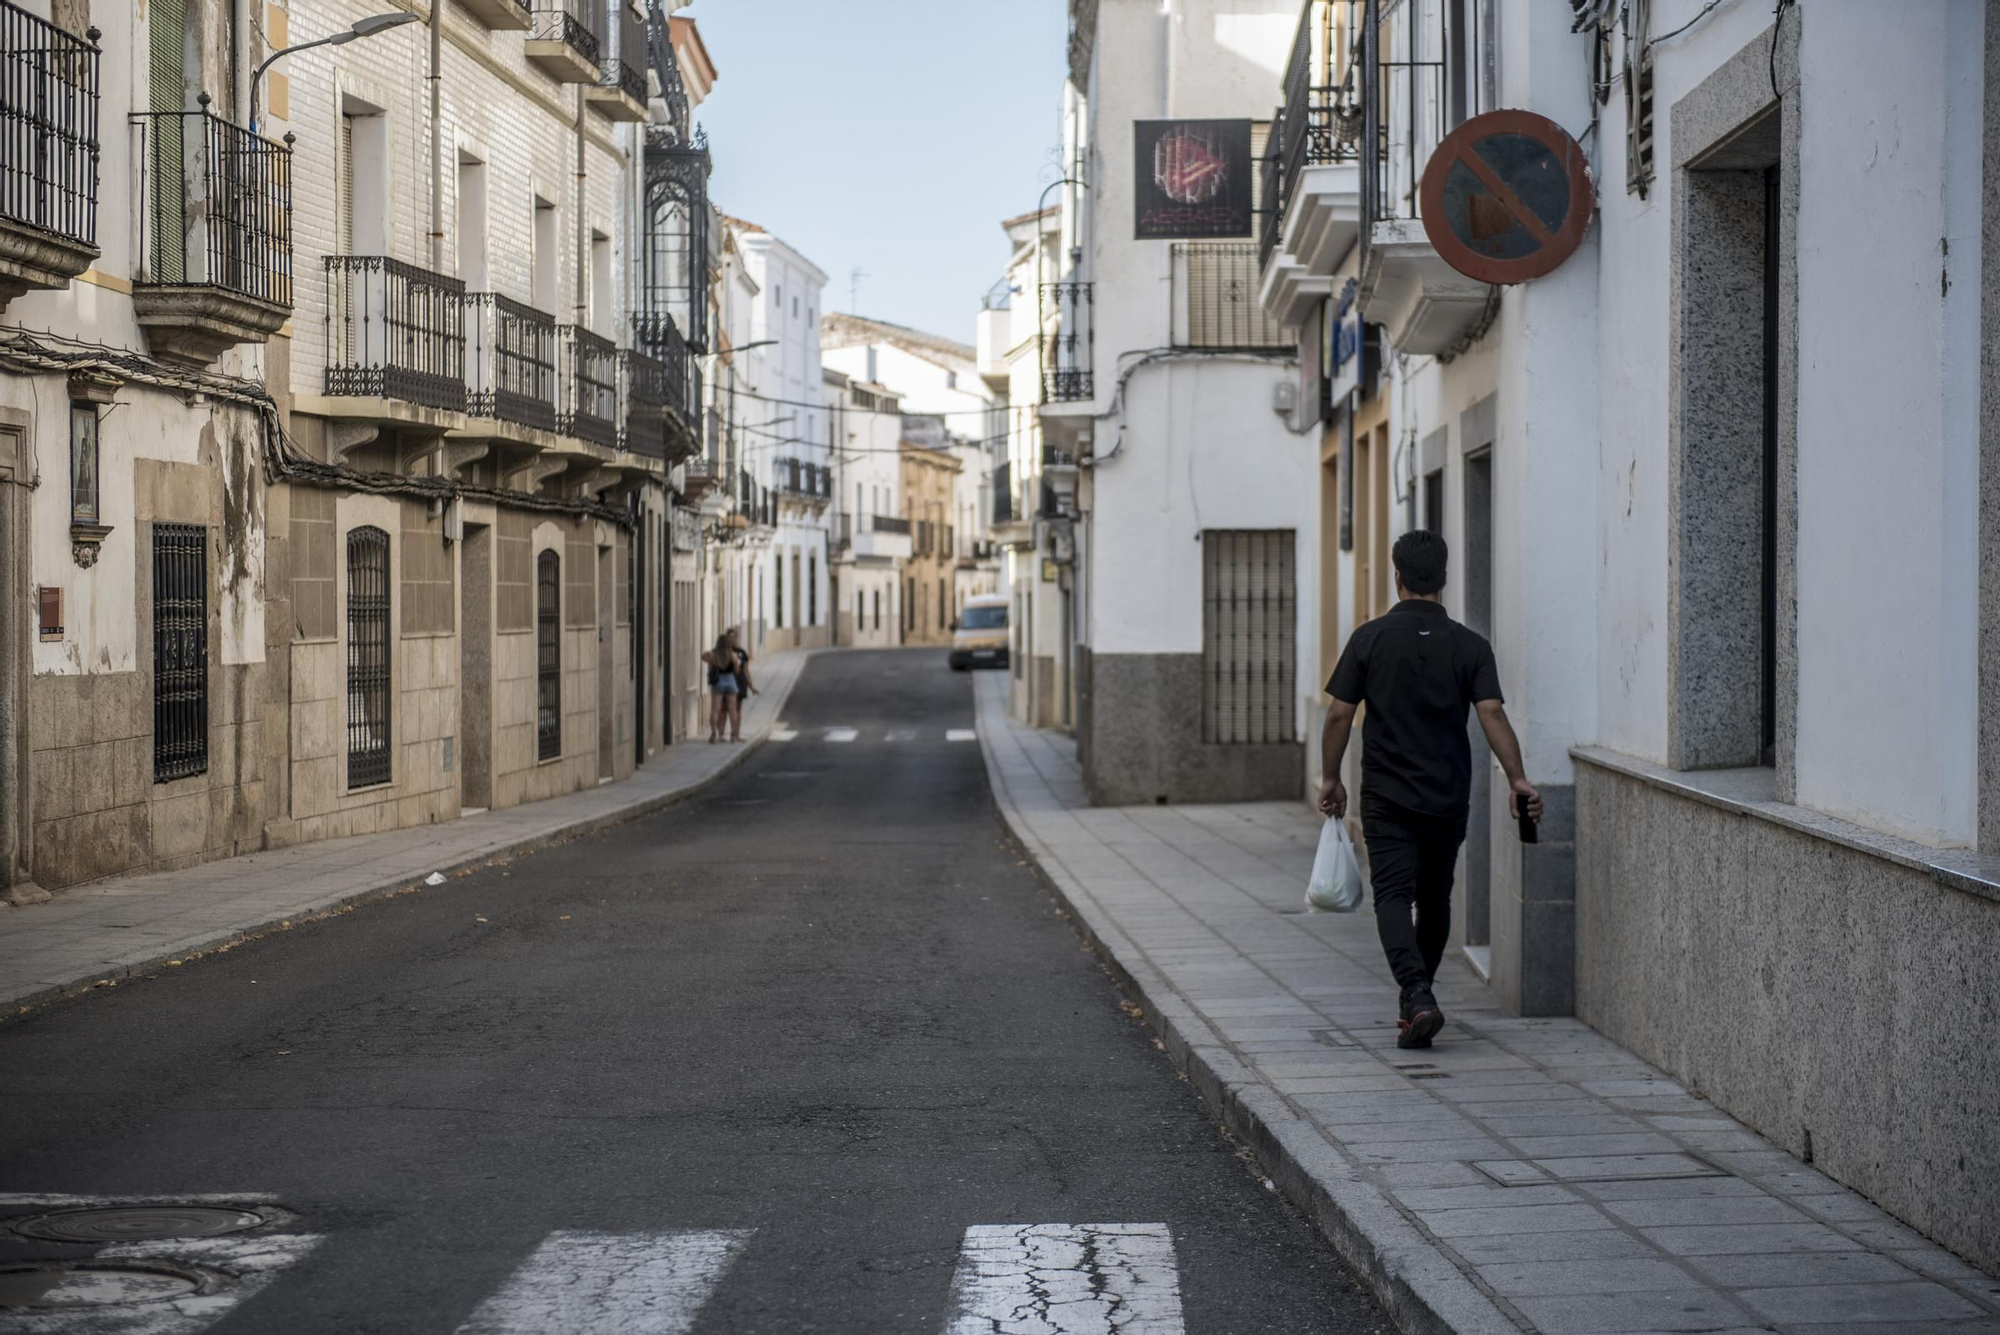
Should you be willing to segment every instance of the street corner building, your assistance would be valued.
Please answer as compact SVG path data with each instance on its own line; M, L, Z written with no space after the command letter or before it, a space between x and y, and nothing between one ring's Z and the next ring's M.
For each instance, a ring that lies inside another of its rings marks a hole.
M715 76L691 20L660 7L454 3L386 24L361 0L258 4L250 26L227 0L0 2L0 39L10 79L30 83L0 113L0 678L0 882L15 901L131 871L170 869L259 848L434 822L574 791L626 774L687 731L696 615L676 597L700 537L685 508L686 460L699 450L713 271L707 149L689 114Z
M1990 1040L2000 1005L2000 631L2000 377L1982 350L2000 336L2000 24L1978 3L1910 5L1890 25L1864 4L1500 5L1473 0L1071 0L1060 176L1002 224L1012 255L978 314L978 368L999 406L990 518L1009 606L1015 718L1074 733L1085 790L1101 806L1304 798L1318 772L1324 684L1354 628L1394 606L1393 540L1422 527L1450 543L1446 609L1493 643L1530 778L1548 802L1538 844L1518 841L1503 776L1480 743L1454 905L1453 953L1508 1014L1579 1016L1791 1151L1982 1266L2000 1265L2000 1058ZM1565 205L1532 227L1466 163L1485 139L1546 125ZM1560 244L1532 274L1454 261L1453 208L1493 256ZM1885 136L1888 119L1935 128Z

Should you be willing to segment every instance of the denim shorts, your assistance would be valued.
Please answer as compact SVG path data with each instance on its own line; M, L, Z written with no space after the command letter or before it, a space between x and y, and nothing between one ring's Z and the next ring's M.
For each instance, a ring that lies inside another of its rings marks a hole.
M737 677L732 673L723 673L718 676L712 688L714 694L731 696L739 694L739 687Z

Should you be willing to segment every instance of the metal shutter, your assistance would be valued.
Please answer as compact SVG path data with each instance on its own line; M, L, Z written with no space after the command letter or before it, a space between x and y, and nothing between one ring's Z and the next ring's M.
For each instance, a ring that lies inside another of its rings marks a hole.
M1268 744L1295 742L1296 586L1295 535L1293 530L1206 531L1203 535L1203 741L1218 744Z

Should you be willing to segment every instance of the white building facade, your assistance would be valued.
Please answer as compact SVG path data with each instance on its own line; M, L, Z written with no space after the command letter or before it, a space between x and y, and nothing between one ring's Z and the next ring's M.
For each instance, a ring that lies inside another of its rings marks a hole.
M1989 1115L2000 1064L1922 1017L1992 1012L2000 980L1982 963L2000 942L2000 894L1988 869L2000 836L1997 542L2000 382L1980 348L1996 334L1996 38L1984 5L1947 1L1909 8L1886 28L1869 5L1507 6L1430 0L1350 6L1306 4L1293 60L1314 74L1277 87L1281 119L1328 128L1288 177L1262 291L1269 310L1330 328L1349 273L1360 319L1380 329L1392 401L1394 528L1439 527L1454 551L1446 605L1492 638L1529 775L1549 804L1539 845L1518 844L1492 769L1466 847L1456 939L1510 1011L1577 1015L1932 1237L1990 1268L2000 1257L1990 1211L2000 1176L1937 1135ZM1495 107L1539 112L1581 142L1591 161L1598 209L1580 249L1544 278L1492 288L1445 265L1427 239L1414 186L1444 133ZM1373 171L1335 126L1385 146Z
M879 382L855 380L830 366L823 373L836 444L833 465L833 571L834 643L844 647L886 648L901 644L903 569L911 554L911 527L901 508L900 442L902 413L900 397Z
M1057 637L1024 653L1039 698L1060 698L1056 682L1073 681L1075 723L1087 791L1102 804L1289 798L1303 792L1305 727L1318 609L1308 592L1317 562L1317 461L1295 432L1296 340L1257 304L1253 149L1298 18L1291 1L1193 0L1164 7L1139 0L1074 5L1065 156L1074 185L1061 187L1061 251L1037 284L1042 460L1036 522L1048 534L1034 595L1055 605ZM1179 174L1203 153L1223 193L1177 204L1204 189Z
M0 489L0 620L36 633L0 651L0 883L55 887L304 840L418 824L575 790L630 773L664 743L667 472L696 440L689 310L706 308L706 268L680 267L681 314L666 313L640 253L678 254L648 204L648 170L662 154L695 156L665 10L609 6L553 33L523 4L456 5L285 56L250 97L249 71L274 50L342 32L375 10L338 0L232 7L217 0L159 0L151 5L0 4L6 68L47 84L1 109L8 143L40 148L8 166L39 177L0 211L0 466L23 484L59 459L68 485Z

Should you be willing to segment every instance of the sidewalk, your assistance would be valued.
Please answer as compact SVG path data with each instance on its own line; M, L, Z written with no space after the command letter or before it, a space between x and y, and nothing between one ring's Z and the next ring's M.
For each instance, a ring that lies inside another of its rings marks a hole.
M1301 804L1092 809L1084 801L1073 742L1008 719L1005 675L978 674L981 743L1002 813L1162 1035L1176 1064L1409 1332L1573 1335L1681 1331L1815 1335L2000 1335L2000 1285L1777 1147L1576 1020L1512 1018L1493 1009L1472 973L1449 961L1436 990L1451 1022L1433 1050L1396 1050L1395 1001L1370 915L1305 914L1302 899L1319 823Z
M549 800L473 815L449 823L305 844L208 863L182 871L115 878L58 893L50 903L0 910L0 1004L25 1007L214 949L275 927L419 885L432 871L452 875L653 812L710 784L741 761L772 730L808 653L787 650L758 660L760 691L744 709L744 745L710 745L702 735L666 748L628 779Z

